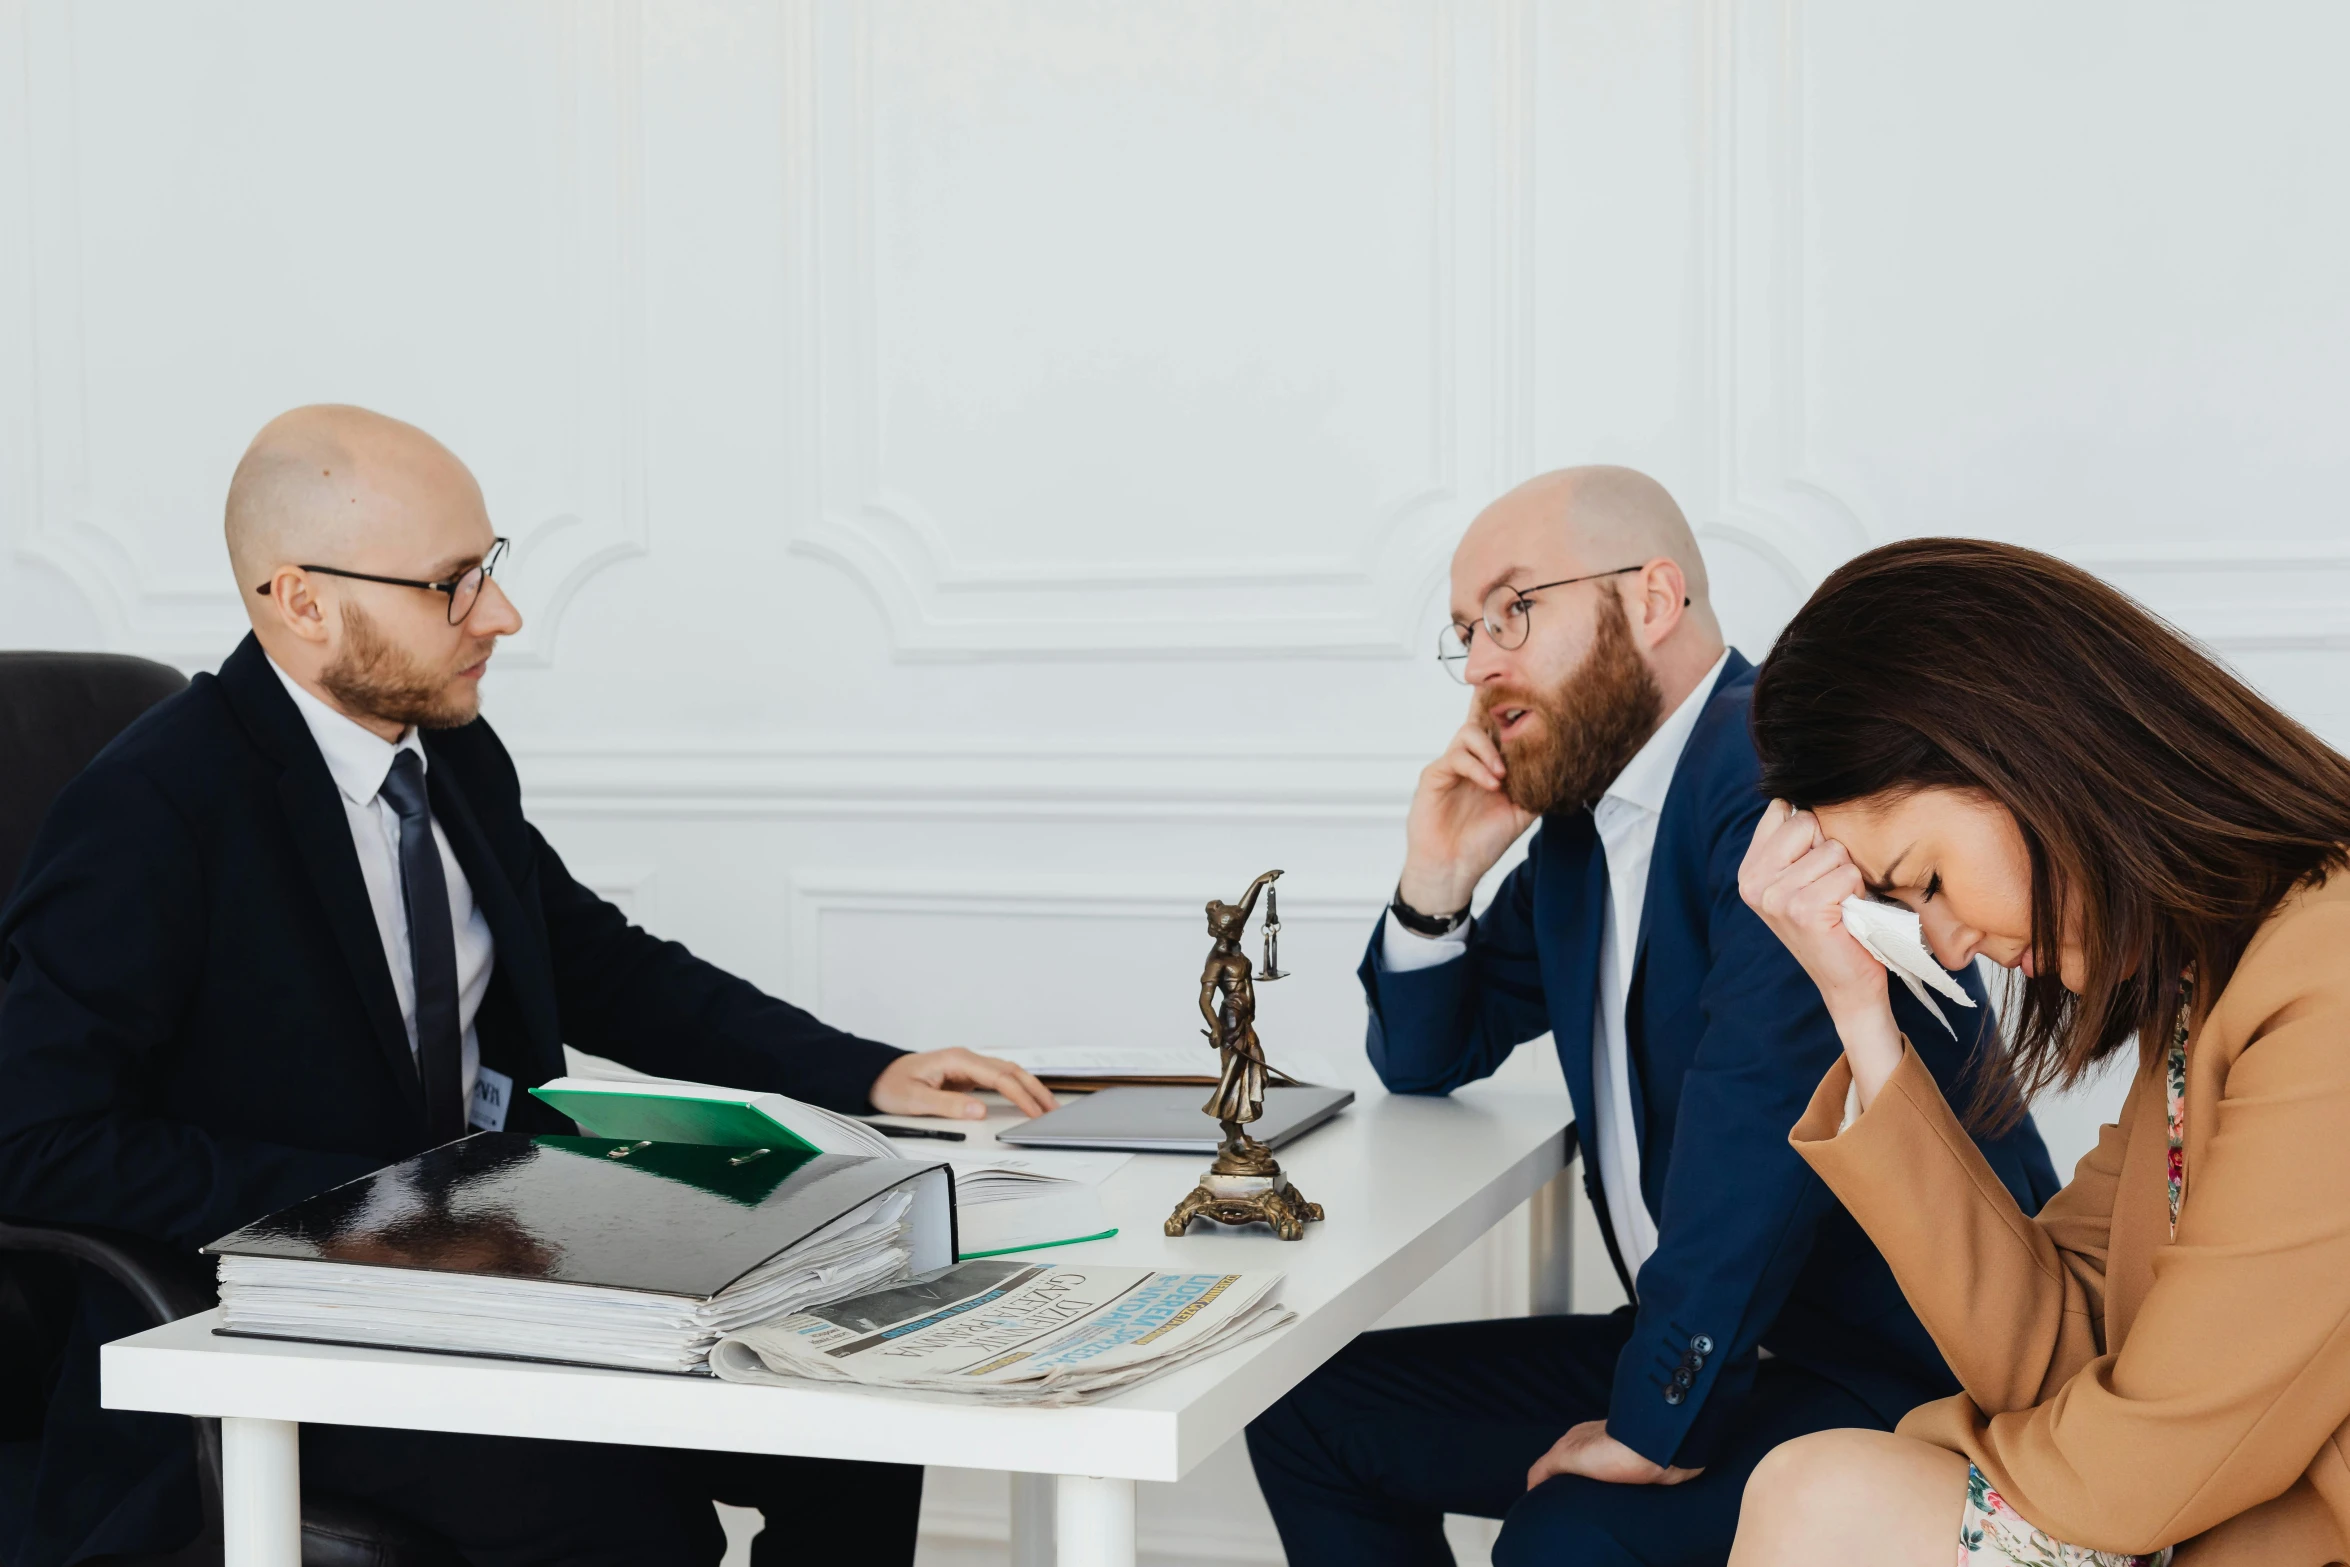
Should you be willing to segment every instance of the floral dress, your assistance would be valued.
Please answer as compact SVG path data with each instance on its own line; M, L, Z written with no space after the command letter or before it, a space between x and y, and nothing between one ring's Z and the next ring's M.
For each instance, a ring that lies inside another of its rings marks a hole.
M2168 1567L2174 1553L2170 1546L2150 1555L2133 1555L2093 1550L2056 1541L2019 1516L1971 1463L1959 1536L1957 1567L2146 1567ZM2175 1240L2183 1192L2186 1061L2194 987L2191 979L2183 982L2179 1013L2165 1061L2168 1149L2166 1174L2171 1236Z

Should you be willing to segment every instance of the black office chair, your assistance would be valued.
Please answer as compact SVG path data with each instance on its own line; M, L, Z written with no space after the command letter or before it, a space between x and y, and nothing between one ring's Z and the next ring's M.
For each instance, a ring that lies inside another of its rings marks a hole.
M14 1539L24 1517L44 1407L57 1372L78 1286L77 1269L91 1269L122 1287L156 1325L209 1309L217 1302L207 1261L138 1237L83 1228L0 1220L0 1341L10 1352L0 1355L0 1543ZM0 652L0 887L13 888L25 855L56 794L134 718L187 684L184 675L169 666L125 655ZM444 1542L402 1519L345 1499L304 1494L304 1567L463 1567L462 1558ZM115 1560L117 1567L218 1567L222 1560L220 1428L214 1420L193 1420L204 1527L190 1545L166 1557Z

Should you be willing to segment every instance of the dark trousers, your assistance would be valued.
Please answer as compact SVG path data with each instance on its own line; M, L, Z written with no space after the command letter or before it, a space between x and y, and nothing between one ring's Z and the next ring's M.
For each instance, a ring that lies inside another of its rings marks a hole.
M711 1502L758 1508L767 1522L751 1549L755 1567L822 1562L912 1564L924 1470L913 1466L305 1424L301 1452L305 1490L352 1497L401 1514L444 1538L475 1567L672 1567L715 1567L726 1544Z
M1247 1428L1248 1449L1292 1567L1444 1567L1454 1561L1441 1531L1444 1513L1504 1519L1493 1560L1497 1567L1686 1567L1727 1560L1746 1478L1769 1449L1800 1434L1833 1427L1885 1427L1868 1406L1824 1379L1780 1360L1766 1361L1714 1460L1701 1475L1676 1487L1613 1485L1575 1476L1555 1477L1528 1493L1525 1472L1570 1426L1605 1415L1615 1363L1630 1331L1629 1309L1614 1315L1510 1319L1393 1330L1361 1336Z

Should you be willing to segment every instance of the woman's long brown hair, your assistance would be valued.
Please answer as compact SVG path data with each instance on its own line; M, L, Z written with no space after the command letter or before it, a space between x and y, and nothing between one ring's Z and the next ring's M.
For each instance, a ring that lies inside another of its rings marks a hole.
M2011 1122L2040 1089L2074 1082L2130 1039L2168 1040L2181 1006L2181 976L2193 972L2203 1006L2217 997L2261 923L2293 889L2342 869L2350 839L2350 763L2181 634L2096 576L2043 553L1989 541L1932 537L1872 549L1832 574L1783 631L1757 678L1751 716L1765 791L1805 809L1942 787L1979 792L2010 811L2030 851L2033 967L2001 1042L1984 1062L1970 1119L1993 1128ZM2062 905L2078 907L2087 978L2076 998L2059 981Z

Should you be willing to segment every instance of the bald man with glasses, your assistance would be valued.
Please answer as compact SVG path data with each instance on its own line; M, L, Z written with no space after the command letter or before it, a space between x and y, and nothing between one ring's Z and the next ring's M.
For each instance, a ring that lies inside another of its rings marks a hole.
M1467 690L1467 719L1419 778L1399 884L1360 970L1369 1005L1368 1055L1391 1091L1440 1095L1493 1072L1520 1043L1550 1033L1574 1103L1586 1190L1630 1305L1610 1314L1455 1324L1366 1334L1249 1427L1249 1450L1293 1567L1428 1567L1452 1561L1441 1527L1447 1512L1503 1519L1493 1559L1506 1567L1690 1567L1727 1558L1747 1475L1777 1442L1830 1426L1889 1428L1911 1407L1957 1386L1878 1254L1788 1146L1787 1135L1841 1046L1810 982L1738 898L1736 872L1764 804L1746 718L1755 669L1722 639L1693 531L1665 489L1632 469L1590 466L1540 476L1479 515L1452 559L1452 619L1439 636L1437 663ZM2027 1213L2059 1184L2030 1120L1979 1143ZM1902 1026L1940 1080L1967 1092L1966 1049L1904 994ZM1530 828L1529 850L1481 916L1470 916L1477 883Z
M0 920L0 1215L146 1236L186 1254L259 1216L473 1130L573 1131L524 1091L564 1072L565 1043L654 1074L786 1093L842 1112L980 1116L971 1088L995 1089L1033 1115L1053 1097L1021 1069L959 1048L912 1054L842 1032L643 931L577 881L523 814L515 766L481 715L481 685L499 641L522 625L495 572L504 552L472 474L424 431L360 408L313 406L273 420L247 450L229 489L225 540L254 630L222 665L135 722L58 797ZM305 1490L357 1498L419 1522L477 1566L717 1562L724 1547L712 1500L761 1508L774 1525L754 1542L753 1561L912 1561L923 1472L915 1467L304 1425ZM200 1524L186 1421L98 1408L96 1346L144 1325L120 1291L86 1277L60 1383L50 1398L29 1530L1 1547L13 1567L174 1550Z

